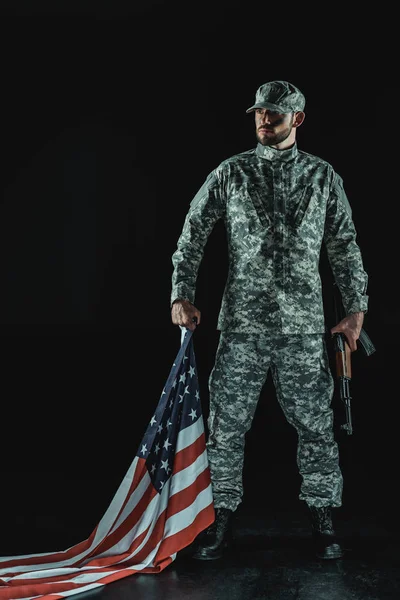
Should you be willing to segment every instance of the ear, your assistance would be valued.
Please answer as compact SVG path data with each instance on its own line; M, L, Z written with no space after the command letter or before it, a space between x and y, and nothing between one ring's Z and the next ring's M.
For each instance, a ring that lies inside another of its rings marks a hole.
M301 111L299 111L295 113L295 115L293 123L293 127L299 127L303 122L305 118L305 113Z

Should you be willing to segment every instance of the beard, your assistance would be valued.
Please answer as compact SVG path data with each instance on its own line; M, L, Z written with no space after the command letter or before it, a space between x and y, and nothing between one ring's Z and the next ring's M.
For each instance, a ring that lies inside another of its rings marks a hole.
M294 119L294 115L292 114L290 122L286 128L279 132L275 133L271 127L272 132L266 135L260 136L257 129L256 134L257 141L264 146L271 146L276 145L282 142L288 138L291 132L293 127L292 127Z

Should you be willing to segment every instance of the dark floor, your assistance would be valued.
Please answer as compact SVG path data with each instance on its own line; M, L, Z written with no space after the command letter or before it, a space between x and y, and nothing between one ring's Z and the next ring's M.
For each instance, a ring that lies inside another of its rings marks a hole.
M345 483L342 507L334 511L336 530L346 550L345 558L327 563L313 557L308 519L302 504L297 500L300 481L295 460L296 436L280 412L269 382L246 444L245 479L245 497L235 516L233 548L222 560L206 562L192 560L187 549L181 551L171 565L157 575L135 574L90 592L74 595L76 599L117 600L296 600L400 600L400 533L398 481L398 421L392 413L397 404L396 386L382 373L396 374L395 351L389 340L378 344L387 351L380 364L369 371L362 358L354 366L354 434L350 439L340 436L340 452ZM168 355L146 381L146 396L137 394L136 372L150 373L146 357L153 354L153 339L139 339L143 350L143 364L128 351L123 338L112 337L47 339L39 346L36 337L3 336L4 353L2 379L4 391L1 434L2 476L0 556L60 551L86 539L102 517L130 464L169 370L175 349L173 344L164 352ZM207 375L213 355L205 343L198 346L198 369ZM339 422L344 418L341 403L335 405Z
M365 477L348 482L345 504L334 512L337 533L346 551L344 558L333 561L322 561L314 557L307 515L303 506L294 496L295 486L283 488L263 500L264 489L256 496L255 485L235 514L233 546L225 557L217 561L196 561L190 557L190 547L182 550L171 565L157 575L135 574L92 591L72 596L80 600L90 598L116 600L184 600L251 600L400 600L400 571L399 524L397 520L396 480L369 480ZM1 555L60 550L86 538L100 515L101 499L96 509L90 510L90 491L94 496L102 484L95 482L65 482L54 488L55 496L43 502L42 507L37 503L17 514L15 505L12 527L2 536ZM58 493L68 488L75 491L71 495ZM76 491L80 489L82 496L78 499ZM79 504L82 510L78 515L76 508ZM74 494L75 505L70 504Z
M235 543L229 554L218 561L195 561L183 552L169 568L155 576L138 575L116 582L96 593L96 598L120 600L130 597L139 600L161 599L166 600L189 598L193 600L264 600L343 600L354 599L367 600L400 599L399 564L400 554L396 540L386 529L367 518L342 521L340 528L340 535L347 553L346 557L339 560L326 562L313 558L307 523L297 514L283 511L264 517L259 515L243 514L238 518L235 529ZM82 594L81 598L90 597Z

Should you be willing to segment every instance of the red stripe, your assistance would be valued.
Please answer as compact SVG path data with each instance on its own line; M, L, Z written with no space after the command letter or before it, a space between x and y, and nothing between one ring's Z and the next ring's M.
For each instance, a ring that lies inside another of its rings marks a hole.
M119 512L118 513L114 521L116 523L133 493L137 488L140 482L144 476L147 472L147 468L145 460L139 457L136 466L133 478L128 492ZM129 471L133 468L134 461L133 460L131 466L126 475L125 480L128 476Z
M116 567L120 566L116 563L122 563L125 559L125 567L141 562L137 557L139 556L135 554L135 557L129 561L126 560L143 542L148 532L150 526L133 540L127 551L123 553L100 558L94 558L84 566L97 567L102 567L108 569L115 564Z
M83 541L63 552L58 552L29 557L22 559L19 557L4 562L0 562L1 569L16 566L31 566L49 563L63 562L76 556L82 553L86 550L90 548L95 537L99 525L97 525L87 540ZM137 463L132 485L130 487L130 495L132 495L132 486L138 484L147 472L144 460L139 458ZM89 557L102 552L110 546L107 541L111 536L104 539L98 546L94 547L88 555L83 558L81 557L76 563L72 563L68 566L78 566ZM2 577L11 577L15 575L15 571L11 571L2 575ZM115 541L110 544L114 545ZM125 500L124 506L127 504ZM111 539L115 540L115 536ZM115 518L114 523L117 522Z
M34 577L32 572L32 578L23 577L25 578L23 580L15 578L7 585L16 585L21 582L25 585L30 585L44 583L51 583L61 581L73 580L74 578L83 574L87 575L96 573L97 574L105 573L106 574L114 571L118 571L129 566L134 566L121 563L122 564L97 567L81 570L81 572L79 567L74 573L53 575L49 575L42 577ZM115 558L118 558L117 554Z
M167 507L160 515L150 537L144 546L134 558L136 564L145 560L148 555L158 544L164 536L165 532L165 524L167 519L179 512L193 503L200 491L207 488L210 482L208 467L199 476L190 486L179 492L170 498ZM197 516L192 524L188 526L186 533L182 536L182 540L186 539L192 535L192 541L202 529L197 526L205 528L214 520L214 507L211 503L211 511L209 515L206 510L205 515L206 526L201 518L197 525ZM182 548L177 545L169 554L173 554ZM193 536L189 531L193 527ZM174 535L168 537L179 539Z
M210 504L198 513L192 524L173 535L167 537L162 542L157 553L157 558L153 561L156 565L160 560L161 562L168 556L170 556L192 543L199 533L205 529L215 521L215 512L214 505Z
M198 476L192 484L171 496L167 507L168 517L170 517L191 505L195 500L199 493L207 488L210 483L210 473L208 465Z
M164 510L158 517L155 525L147 541L137 554L128 560L125 560L125 566L133 566L144 561L162 539L164 532L166 517L166 510ZM122 555L106 557L99 559L95 559L87 564L89 566L99 565L104 566L111 564L114 564L124 558L126 558L140 546L147 534L149 528L138 538L134 539L128 551Z
M85 583L76 584L64 579L77 577L78 573L68 576L50 577L41 579L24 580L24 585L10 581L7 587L0 587L0 600L10 600L43 594L41 600L57 600L64 598L63 591L75 590L80 591L90 585L97 587L137 572L134 567L145 560L161 541L153 566L140 570L141 573L158 573L172 562L172 556L193 541L197 535L212 523L216 517L212 503L199 512L193 522L181 531L164 539L166 520L191 505L201 491L206 489L210 482L210 475L208 465L191 485L170 497L166 508L158 517L149 539L139 553L118 567L115 563L123 561L143 542L147 532L143 532L133 540L129 550L122 554L98 559L94 556L111 549L136 526L151 501L158 494L150 482L135 508L127 517L117 530L107 536L102 542L76 565L98 566L84 573L104 571L110 572L110 563L115 565L115 572L104 576L101 580L93 584ZM89 538L64 552L60 552L22 559L19 557L0 564L1 567L43 564L45 560L49 563L68 560L90 547L98 527L97 525ZM192 464L205 449L205 437L204 432L191 444L177 453L174 459L173 474L178 473ZM128 494L123 503L124 507L147 471L144 459L139 458L136 463L136 468ZM123 508L121 508L114 522L118 519ZM126 570L127 565L132 565L132 570ZM90 561L86 561L90 556L94 558ZM57 579L62 579L65 583L60 583Z
M141 500L134 510L116 530L106 538L102 544L96 550L96 554L104 553L115 545L126 535L130 532L137 523L151 500L158 494L151 483L149 486L143 495ZM198 493L206 488L210 482L210 474L208 466L206 468L191 485L172 496L169 500L165 519L182 510L193 503ZM204 434L192 444L176 455L181 457L178 461L178 471L190 465L198 456L196 453L204 451ZM161 536L155 543L153 538L157 535L159 524L158 522L148 541L141 551L136 557L136 562L143 560L150 551L149 544L154 542L153 547L161 540ZM135 539L127 551L119 556L124 558L130 554L138 548L147 533L144 532ZM115 563L115 557L106 557L93 561L89 561L86 565L104 565L111 564L111 561ZM184 455L188 450L189 460L185 459ZM162 512L158 518L158 521L164 517ZM139 461L145 463L144 459L139 459ZM148 552L144 553L146 548L149 548Z
M205 447L205 436L204 431L193 443L186 447L176 453L173 466L173 474L174 474L186 468L192 464L204 451Z
M89 554L87 558L95 555L101 554L109 550L123 539L138 523L152 499L158 495L158 494L150 481L149 485L143 494L139 502L134 509L114 532L108 535L98 547L94 551Z
M201 491L207 488L210 483L209 469L207 467L191 485L171 497L165 510L159 516L156 524L149 538L139 553L138 552L132 560L125 564L137 564L143 561L162 539L164 535L165 522L170 517L191 505ZM85 566L104 566L113 564L126 558L139 547L147 533L146 531L136 538L131 545L128 551L117 556L105 557L91 561Z
M0 562L0 568L3 569L8 567L28 565L29 566L34 565L68 560L68 559L80 554L85 550L90 547L96 535L99 524L98 523L88 538L65 551L58 552L23 558L17 557L8 561ZM139 458L136 467L132 482L127 497L124 502L123 505L113 523L115 523L133 492L147 471L144 460ZM6 577L14 575L12 571L10 574L3 574L2 577Z
M171 556L192 542L200 532L210 525L214 521L215 515L212 503L198 514L191 525L179 532L163 540L158 551L154 567L147 567L139 572L154 573L164 569L172 560ZM39 580L25 580L25 585L12 585L6 589L0 587L0 600L19 598L15 594L21 592L22 596L38 595L44 592L59 592L80 588L88 583L76 584L72 582L59 583L51 577L47 577L42 584ZM139 554L129 561L137 564L146 557L162 538L166 519L166 510L160 516L151 537ZM134 573L136 571L124 571L126 564L121 566L122 570L101 578L100 582L107 583ZM90 565L100 564L102 559L91 561ZM118 558L122 559L122 555L112 557L114 561ZM78 574L74 573L72 578ZM94 571L99 572L99 568ZM65 576L60 577L65 580ZM143 558L139 555L144 554Z
M200 492L207 488L210 483L210 476L209 469L207 466L204 470L191 485L183 489L170 497L167 507L159 516L156 524L148 540L141 550L134 558L136 564L142 562L156 545L160 542L164 534L165 521L173 515L188 507L193 503ZM148 530L146 530L131 543L129 550L122 554L115 556L105 557L88 562L85 566L103 566L113 564L127 557L139 547L146 535ZM116 543L123 537L120 536Z
M98 526L98 524L88 538L65 551L58 552L23 558L17 557L8 561L0 562L0 569L16 566L30 566L67 560L81 553L90 547L95 536ZM7 577L15 575L14 571L2 575L2 577Z
M23 585L12 585L6 588L0 588L0 600L15 600L23 598L45 594L39 598L42 600L54 597L50 594L59 594L55 597L63 598L62 591L78 590L80 593L85 586L93 585L98 586L103 585L133 574L138 571L125 569L121 567L121 570L101 578L95 582L85 582L81 583L65 582L58 582Z

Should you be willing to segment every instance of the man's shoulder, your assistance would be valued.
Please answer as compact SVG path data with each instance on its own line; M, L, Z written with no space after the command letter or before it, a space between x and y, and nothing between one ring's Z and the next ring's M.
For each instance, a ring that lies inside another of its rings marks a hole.
M245 151L240 152L230 156L219 163L218 168L222 168L228 165L239 163L243 161L250 161L257 156L256 148L252 148ZM298 157L302 160L315 163L318 163L329 168L334 169L333 165L327 160L315 154L310 153L300 149L297 149Z
M318 165L322 167L328 168L334 172L334 168L332 164L327 160L319 156L303 150L298 149L298 155L299 159L305 162L306 162Z
M251 161L256 154L256 150L257 149L254 148L232 155L227 158L222 160L219 164L217 168L222 170L227 167L243 162Z

